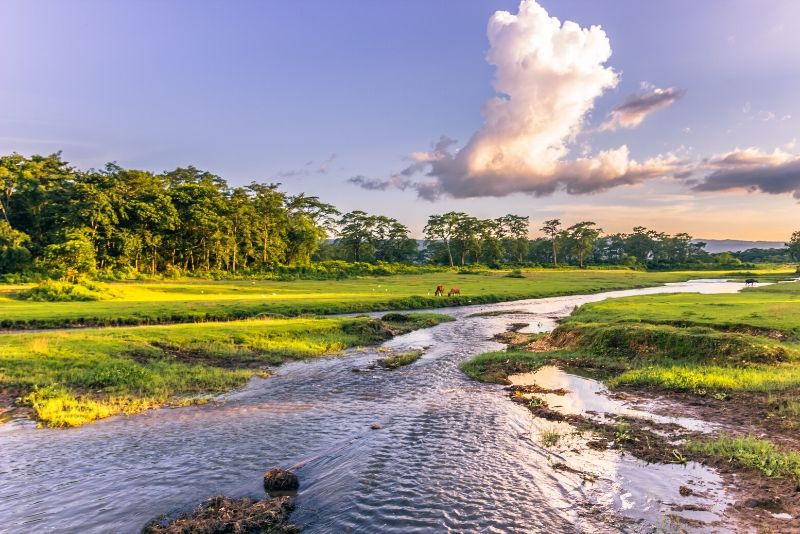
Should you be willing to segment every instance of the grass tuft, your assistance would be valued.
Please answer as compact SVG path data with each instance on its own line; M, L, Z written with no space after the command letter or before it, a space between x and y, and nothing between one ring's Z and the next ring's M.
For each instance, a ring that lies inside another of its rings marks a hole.
M800 452L782 450L769 441L749 436L730 436L726 435L707 440L689 442L687 447L694 452L713 457L734 464L738 467L746 467L756 469L768 477L784 477L800 481Z

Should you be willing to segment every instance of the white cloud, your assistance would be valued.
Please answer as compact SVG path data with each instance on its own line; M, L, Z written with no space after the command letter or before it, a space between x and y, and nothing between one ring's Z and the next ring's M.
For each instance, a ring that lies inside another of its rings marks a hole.
M483 105L484 124L459 151L450 151L451 140L444 138L431 151L413 153L410 158L413 163L398 174L407 177L427 170L428 182L412 184L423 198L432 199L444 194L456 197L502 196L517 192L545 195L562 188L574 193L588 193L626 184L634 184L648 178L679 170L679 162L672 156L661 156L640 163L631 159L627 146L570 159L576 138L583 130L585 118L603 92L618 85L618 74L606 63L612 53L609 38L599 26L583 28L571 21L559 22L534 0L522 0L517 14L499 10L491 18L486 29L490 45L486 60L497 68L493 84L497 94ZM677 90L648 87L650 94L670 93L667 100L676 98ZM396 179L392 177L385 181L369 182L370 188L383 188L383 184ZM646 111L625 122L640 121L647 115Z

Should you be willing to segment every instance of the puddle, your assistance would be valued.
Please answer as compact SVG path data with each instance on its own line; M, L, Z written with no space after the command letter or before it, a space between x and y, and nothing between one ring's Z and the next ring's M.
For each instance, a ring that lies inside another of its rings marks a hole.
M537 385L545 389L553 390L564 389L568 393L561 395L551 393L538 394L534 395L545 400L551 409L563 414L586 414L601 422L608 422L608 415L623 416L651 421L658 424L676 424L688 430L707 433L715 429L716 425L709 422L691 418L663 416L631 407L629 402L611 397L608 388L598 381L568 373L555 366L545 366L535 372L515 375L508 377L512 384L522 386ZM658 401L651 401L650 405L655 406Z
M652 525L660 518L665 532L735 532L722 526L726 510L734 501L725 491L721 477L715 471L695 462L680 464L648 464L616 449L595 450L586 446L590 436L579 432L568 423L534 418L528 431L528 438L540 444L550 452L553 469L569 472L590 485L587 495L597 503L617 509L625 516ZM624 416L652 421L661 424L676 424L688 430L706 432L713 427L707 422L691 418L665 417L631 407L628 402L610 397L608 389L600 382L568 373L554 366L546 366L535 372L509 376L512 385L527 386L535 385L547 390L562 390L557 393L539 393L526 395L545 399L550 409L566 415L584 415L600 422L610 422L612 416Z

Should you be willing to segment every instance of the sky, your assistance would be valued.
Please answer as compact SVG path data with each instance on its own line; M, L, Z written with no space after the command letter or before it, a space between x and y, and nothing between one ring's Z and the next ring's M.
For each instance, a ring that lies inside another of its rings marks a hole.
M638 225L705 238L784 240L800 226L800 4L791 0L727 0L644 2L637 0L420 0L210 1L0 0L0 153L42 154L62 150L64 158L80 168L101 167L107 162L158 172L189 164L218 174L236 186L256 181L281 183L286 192L313 194L345 211L358 209L396 217L419 236L429 214L456 210L487 218L513 213L531 217L533 235L544 219L593 220L608 232L627 231Z

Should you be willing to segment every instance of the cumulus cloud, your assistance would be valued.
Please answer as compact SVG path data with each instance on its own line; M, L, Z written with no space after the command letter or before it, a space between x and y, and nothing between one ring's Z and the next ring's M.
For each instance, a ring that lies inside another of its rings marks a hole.
M644 92L630 96L620 105L612 109L606 122L601 125L600 130L615 130L619 128L633 128L639 125L652 113L670 106L683 96L684 91L673 87L663 89L647 84L643 84Z
M684 170L674 156L661 156L642 162L631 159L628 148L624 146L591 154L584 150L580 157L569 157L578 136L583 130L585 118L599 96L618 84L618 74L606 63L612 53L609 38L599 26L584 28L571 21L559 22L534 0L522 0L517 14L499 10L491 18L486 29L490 46L486 59L496 69L493 84L497 94L485 103L482 110L484 121L481 127L460 150L452 150L453 140L444 137L429 151L412 153L408 167L386 180L350 179L359 186L375 189L390 188L395 181L404 188L414 187L422 198L434 199L444 194L454 197L502 196L517 192L547 196L560 188L578 194L600 191L621 185L636 184L646 179ZM675 91L657 89L671 96L658 96L659 102L637 108L642 120L656 106L664 107L667 100L677 98ZM425 173L426 181L409 183L397 177L409 179L417 173ZM628 124L636 111L631 102L624 119Z
M770 154L754 148L733 151L711 159L706 162L706 166L711 172L692 188L696 191L706 192L713 191L735 191L740 190L773 194L781 194L792 193L794 197L800 200L800 157L777 149Z

